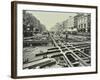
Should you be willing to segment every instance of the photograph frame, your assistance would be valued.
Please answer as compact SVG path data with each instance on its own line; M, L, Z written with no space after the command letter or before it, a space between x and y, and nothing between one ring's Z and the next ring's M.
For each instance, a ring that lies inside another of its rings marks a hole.
M11 77L13 78L17 78L15 79L20 78L28 78L41 77L45 77L56 76L60 76L73 75L88 74L93 74L98 72L98 64L97 66L98 62L98 56L97 52L98 46L97 48L98 40L97 42L98 37L98 33L97 29L98 31L98 25L97 27L98 21L98 17L97 19L98 15L97 12L98 14L98 8L97 6L85 5L80 5L66 4L52 3L48 3L36 2L32 2L18 1L12 1L11 4ZM95 33L96 31L95 35L96 33L95 37L95 41L96 39L95 44L95 48L96 46L95 50L96 48L95 55L96 61L95 59L96 63L95 61L96 66L95 64L96 68L95 66L95 71L85 72L68 73L64 72L66 73L49 74L37 75L35 75L31 74L33 75L22 76L18 76L17 74L18 70L17 72L18 68L17 67L17 61L18 57L17 59L18 55L17 46L18 46L17 42L18 38L17 35L18 37L17 32L18 34L17 27L18 29L17 25L18 27L17 20L18 22L17 17L18 13L17 12L18 7L17 6L18 4L22 4L25 5L23 4L28 5L40 5L49 6L53 6L57 7L55 6L62 7L70 7L75 8L73 7L80 8L95 9L96 13L95 12L96 16L95 14L96 18L95 16L95 23L96 21L95 26L96 28Z

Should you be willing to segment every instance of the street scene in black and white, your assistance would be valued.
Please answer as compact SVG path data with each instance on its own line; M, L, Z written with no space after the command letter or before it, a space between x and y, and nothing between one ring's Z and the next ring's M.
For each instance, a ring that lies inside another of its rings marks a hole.
M23 10L23 69L43 69L56 68L60 68L79 67L84 67L91 66L91 15L90 13L70 12L65 12L41 11L27 10Z

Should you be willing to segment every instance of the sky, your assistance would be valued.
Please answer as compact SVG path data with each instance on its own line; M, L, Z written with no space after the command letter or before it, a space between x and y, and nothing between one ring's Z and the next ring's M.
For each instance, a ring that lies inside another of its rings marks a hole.
M41 23L45 25L46 29L49 30L53 27L54 27L56 23L60 23L65 20L69 18L69 16L75 16L76 14L77 13L73 13L65 12L67 13L63 12L58 12L44 11L36 11L32 10L34 11L28 11L26 12L32 13L33 17L34 16L39 20L40 20Z

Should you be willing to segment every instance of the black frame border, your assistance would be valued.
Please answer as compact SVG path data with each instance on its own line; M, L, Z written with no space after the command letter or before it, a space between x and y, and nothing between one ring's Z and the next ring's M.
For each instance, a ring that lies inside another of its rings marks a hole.
M22 78L29 78L44 77L59 76L74 75L90 74L94 74L98 73L98 64L97 66L98 62L98 7L96 6L84 5L80 5L66 4L53 3L49 3L35 2L20 1L12 1L11 4L11 78L17 79ZM96 71L92 72L86 72L74 73L70 73L56 74L38 75L24 76L17 76L17 4L21 4L34 5L38 5L53 6L67 7L71 7L86 8L92 8L96 9L96 52L95 50L96 54Z

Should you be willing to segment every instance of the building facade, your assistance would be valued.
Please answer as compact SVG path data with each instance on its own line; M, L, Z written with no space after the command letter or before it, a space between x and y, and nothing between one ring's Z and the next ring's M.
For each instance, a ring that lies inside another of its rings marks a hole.
M83 13L85 14L79 14L74 17L74 24L78 31L79 32L90 32L91 20L91 15L86 13L87 14Z

